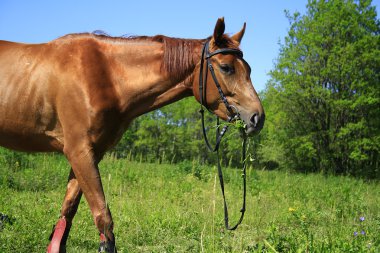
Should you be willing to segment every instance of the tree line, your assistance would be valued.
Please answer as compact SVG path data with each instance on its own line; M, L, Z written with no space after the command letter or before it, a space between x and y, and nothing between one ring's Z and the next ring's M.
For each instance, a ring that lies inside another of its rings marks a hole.
M193 97L190 97L137 118L126 131L121 140L114 150L117 155L123 157L127 157L134 160L161 162L178 163L185 161L195 161L201 163L216 163L216 156L208 151L203 138L201 121L200 106ZM222 141L221 148L221 153L222 161L225 165L234 166L238 166L241 162L241 149L242 141L238 130L232 124ZM216 118L211 114L205 114L205 121L207 132L211 141L215 135L216 127ZM251 155L253 151L253 141L247 146Z

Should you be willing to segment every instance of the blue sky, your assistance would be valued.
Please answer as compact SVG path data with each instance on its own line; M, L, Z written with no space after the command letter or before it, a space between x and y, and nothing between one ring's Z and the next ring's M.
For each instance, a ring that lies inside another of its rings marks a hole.
M166 0L154 1L132 0L113 0L107 1L91 0L44 1L40 0L0 0L0 39L14 41L32 43L47 42L68 33L89 32L96 30L102 30L114 36L128 35L150 35L163 34L169 36L185 38L206 38L212 34L217 18L224 16L226 24L226 32L232 34L240 30L244 22L247 22L247 29L241 45L245 58L253 68L251 77L255 88L259 91L263 90L268 79L267 73L273 68L273 62L279 53L279 43L286 35L289 27L289 23L284 14L285 9L292 13L298 11L305 14L307 0L238 0L234 1L212 0L173 1ZM372 2L378 8L380 0L376 0Z

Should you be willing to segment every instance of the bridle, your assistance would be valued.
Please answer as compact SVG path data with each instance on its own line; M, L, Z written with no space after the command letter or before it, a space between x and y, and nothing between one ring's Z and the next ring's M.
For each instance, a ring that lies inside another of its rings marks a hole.
M243 202L241 210L240 209L241 214L240 218L236 225L230 227L229 224L228 209L225 195L223 175L219 157L219 149L220 143L228 128L228 125L225 125L220 132L219 118L217 116L216 143L213 148L208 140L206 132L203 107L210 111L206 103L206 90L208 71L209 70L217 89L221 99L226 107L229 114L227 117L229 123L234 121L240 119L240 115L237 109L232 105L230 105L216 77L210 58L218 54L232 54L236 56L249 66L243 58L243 54L242 50L229 48L219 49L209 53L209 39L203 46L200 66L199 81L199 92L201 109L200 109L202 125L202 129L206 145L209 150L217 153L218 173L224 204L224 216L226 229L231 230L235 230L241 223L244 216L246 204L246 160L246 137L243 138L242 152L243 166L242 172L243 182ZM204 68L204 61L206 61L205 79L203 76Z

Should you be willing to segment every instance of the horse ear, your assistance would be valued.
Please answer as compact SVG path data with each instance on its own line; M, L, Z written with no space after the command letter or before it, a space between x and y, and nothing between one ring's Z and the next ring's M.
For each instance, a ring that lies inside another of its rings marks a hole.
M225 29L224 17L218 19L214 30L213 38L216 44L218 44L218 41L220 41L224 33Z
M236 41L240 44L241 41L243 36L244 36L246 25L246 23L244 23L243 28L237 33L235 34L230 38Z

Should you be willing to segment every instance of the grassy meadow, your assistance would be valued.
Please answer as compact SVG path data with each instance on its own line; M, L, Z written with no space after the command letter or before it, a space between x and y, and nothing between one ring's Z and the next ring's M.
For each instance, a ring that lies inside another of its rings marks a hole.
M186 161L178 165L146 163L141 163L107 156L100 165L105 192L114 218L118 252L380 252L380 185L376 182L366 182L362 180L345 177L326 176L319 174L298 174L280 171L260 171L250 168L248 172L247 212L242 225L235 232L229 232L224 229L222 200L215 167L209 167ZM15 159L0 158L0 234L0 252L44 252L52 227L58 219L60 207L64 195L68 173L68 162L60 155L25 155L20 159ZM97 252L98 236L87 204L83 198L68 241L67 252ZM225 171L227 197L230 205L231 223L238 219L241 202L241 178L239 170L231 169Z

